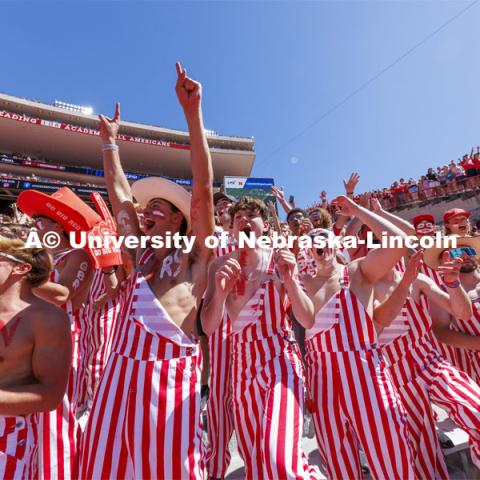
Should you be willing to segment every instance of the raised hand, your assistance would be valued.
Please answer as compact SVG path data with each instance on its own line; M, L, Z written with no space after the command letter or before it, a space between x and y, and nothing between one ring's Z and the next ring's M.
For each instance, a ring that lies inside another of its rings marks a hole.
M460 258L451 258L448 251L444 251L441 257L440 261L440 265L437 270L441 276L444 282L449 283L453 283L459 280L459 275L461 266L464 261Z
M373 212L378 214L378 213L382 211L382 207L380 202L377 197L372 197L370 200L371 209Z
M417 279L423 260L424 252L423 250L419 250L413 254L405 269L402 281L410 285Z
M271 189L272 193L278 201L283 200L284 200L284 193L283 189L278 189L274 186L272 186Z
M118 133L120 122L120 103L117 101L116 106L115 113L113 118L109 118L103 115L99 114L100 125L99 123L100 136L103 143L110 144L114 144Z
M359 174L355 172L353 172L350 176L348 180L348 181L343 180L344 187L347 194L353 194L358 183L360 178Z
M312 229L313 231L313 224L309 218L305 218L301 220L299 233L300 235L304 235L308 234Z
M178 99L186 115L198 112L201 106L202 88L201 84L187 76L187 70L181 67L180 63L176 62L177 80L175 88Z
M276 214L275 207L274 203L270 200L266 200L265 203L269 210L272 215Z
M215 284L217 292L221 295L226 296L232 291L241 275L241 267L238 261L232 258L230 258L219 268L215 274Z
M275 262L280 279L284 282L290 280L293 276L297 263L294 254L287 249L283 249L278 251L275 255Z
M321 190L320 196L321 201L322 199L322 203L327 203L327 194L325 190L324 190L322 192Z
M338 197L331 201L331 205L337 206L337 214L344 216L355 216L359 208L357 204L354 201L347 197L342 195Z

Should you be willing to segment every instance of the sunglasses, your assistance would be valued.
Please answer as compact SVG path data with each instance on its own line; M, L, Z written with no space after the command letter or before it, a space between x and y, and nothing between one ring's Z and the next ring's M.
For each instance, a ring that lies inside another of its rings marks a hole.
M460 247L455 249L449 250L449 254L451 258L458 258L462 257L462 255L464 252L467 256L474 257L478 254L477 253L475 249L471 247Z

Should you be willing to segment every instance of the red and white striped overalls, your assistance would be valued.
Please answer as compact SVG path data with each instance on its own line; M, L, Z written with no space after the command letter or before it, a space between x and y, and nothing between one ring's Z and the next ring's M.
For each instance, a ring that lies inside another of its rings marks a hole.
M286 312L287 298L280 295L274 283L273 276L274 270L273 255L270 254L267 280L258 289L232 322L231 348L232 352L232 375L234 420L239 452L245 464L245 478L254 479L316 478L319 474L316 467L310 466L306 457L301 448L304 395L303 368L298 346L294 340L290 321Z
M469 350L464 348L452 347L455 353L455 365L466 373L480 386L480 351ZM451 323L451 328L460 332L473 336L480 336L480 298L476 298L472 303L473 314L471 318L467 320L456 319Z
M94 276L90 290L88 303L85 310L84 321L84 325L82 325L80 340L81 350L84 352L82 369L84 374L81 405L82 409L90 408L93 402L94 394L99 383L111 350L112 338L112 334L117 322L120 311L120 295L114 299L109 299L101 309L97 311L93 308L95 299L105 291L104 282L104 273L100 270L96 270Z
M84 309L73 310L71 302L68 302L61 307L67 312L70 320L72 333L72 362L66 392L59 406L53 411L40 413L38 417L39 421L39 440L38 459L39 465L38 474L40 479L71 479L76 457L76 450L80 434L80 430L76 415L82 387L83 377L81 370L82 353L80 349L80 331L84 318ZM57 282L59 275L58 266L67 259L72 250L59 254L54 261L54 269L51 276L52 282Z
M207 405L208 437L208 449L205 456L205 462L208 475L214 478L224 478L228 469L231 456L228 445L233 433L234 423L232 408L231 373L231 350L230 346L231 322L226 315L220 325L209 338L209 357L210 361L209 382L209 396ZM237 245L231 243L224 248L218 247L217 252L217 258L233 251Z
M349 287L348 267L344 266L340 291L335 294L316 315L314 328L307 330L306 351L309 390L313 409L312 413L319 449L327 468L328 477L332 479L361 478L362 474L358 451L360 446L365 454L373 477L377 479L398 479L413 478L413 464L411 451L409 447L406 415L396 390L391 381L377 343L376 333L372 319Z
M27 480L36 478L37 466L38 461L37 456L37 443L38 439L37 424L37 417L34 413L30 415L14 416L8 416L0 415L0 480Z
M124 285L122 310L114 337L112 350L98 388L82 440L79 464L79 477L87 479L189 478L194 479L203 478L203 470L200 465L201 451L200 383L201 365L201 354L197 342L193 341L175 324L150 288L139 268L151 258L153 251L149 249L142 254L135 275Z
M387 362L390 375L398 391L407 412L410 437L414 455L416 477L421 478L448 478L448 474L435 429L434 415L431 406L432 402L443 408L456 423L469 434L473 462L480 466L480 388L465 374L443 359L433 344L431 334L431 320L423 295L420 303L416 303L412 298L408 297L402 310L389 327L385 328L379 336L379 341L382 345L382 351Z

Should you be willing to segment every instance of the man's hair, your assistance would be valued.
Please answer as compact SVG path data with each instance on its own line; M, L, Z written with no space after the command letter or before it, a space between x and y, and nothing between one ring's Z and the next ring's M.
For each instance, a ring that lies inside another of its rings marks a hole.
M269 212L266 206L263 201L254 198L248 197L242 197L239 201L233 204L229 209L229 215L231 216L232 222L236 213L241 210L245 210L258 211L263 221L268 221Z
M12 255L23 262L31 265L31 270L25 276L26 281L33 287L40 285L48 279L52 269L52 260L47 251L43 248L26 248L24 241L12 231L8 233L4 227L0 235L0 252Z
M302 215L306 218L308 218L308 215L306 211L300 208L292 208L287 214L286 220L288 222L291 216L297 213L302 213Z
M333 222L330 214L326 209L320 208L315 208L309 212L309 216L310 215L314 212L319 212L320 214L321 224L319 228L323 228L327 229L331 228Z
M181 210L172 203L170 201L163 199L165 201L169 204L171 208L174 213L181 213L183 218L180 227L179 234L182 236L186 235L187 231L187 221Z

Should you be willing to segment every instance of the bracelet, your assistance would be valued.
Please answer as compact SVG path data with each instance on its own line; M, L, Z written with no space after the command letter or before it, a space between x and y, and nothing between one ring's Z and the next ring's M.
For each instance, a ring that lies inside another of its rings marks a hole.
M457 288L461 286L460 280L459 280L454 281L456 282L448 283L444 281L444 285L448 288Z
M117 272L118 268L118 266L117 265L113 267L111 271L107 271L107 272L103 270L103 273L106 275L111 275Z
M103 144L102 147L102 151L119 151L119 149L118 145L114 144Z
M353 190L352 192L346 192L348 196L349 195L353 195L354 194Z

